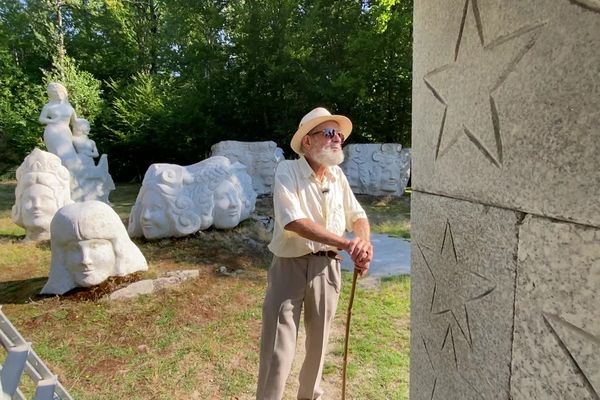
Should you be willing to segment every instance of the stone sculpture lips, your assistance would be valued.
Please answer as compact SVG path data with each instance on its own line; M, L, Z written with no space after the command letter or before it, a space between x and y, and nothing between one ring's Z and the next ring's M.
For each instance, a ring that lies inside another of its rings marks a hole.
M228 212L227 215L231 216L232 217L239 217L240 213L240 209L241 208L237 207Z

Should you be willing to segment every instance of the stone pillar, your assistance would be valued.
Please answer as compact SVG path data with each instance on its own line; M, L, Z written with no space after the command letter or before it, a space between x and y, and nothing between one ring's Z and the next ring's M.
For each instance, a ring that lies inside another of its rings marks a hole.
M414 6L413 132L411 371L410 399L514 399L598 399L600 395L600 0L418 0Z

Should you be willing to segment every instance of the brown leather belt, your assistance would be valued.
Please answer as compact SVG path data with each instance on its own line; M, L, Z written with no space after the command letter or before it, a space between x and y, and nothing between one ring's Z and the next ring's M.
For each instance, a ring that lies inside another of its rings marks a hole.
M309 254L311 255L318 256L322 256L330 258L334 258L338 260L341 260L342 258L343 257L336 252L332 250L328 250L330 251L319 251L311 253Z

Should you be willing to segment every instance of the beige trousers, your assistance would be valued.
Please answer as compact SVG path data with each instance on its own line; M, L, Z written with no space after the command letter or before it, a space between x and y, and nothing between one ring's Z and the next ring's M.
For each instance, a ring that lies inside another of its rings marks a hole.
M340 261L326 256L307 255L295 258L282 258L274 256L268 275L268 285L263 308L263 312L259 371L256 400L280 400L283 395L285 384L291 368L296 346L301 311L304 304L304 322L306 333L306 355L299 376L298 399L319 399L323 392L320 387L324 360L331 322L335 314L340 290L341 280Z

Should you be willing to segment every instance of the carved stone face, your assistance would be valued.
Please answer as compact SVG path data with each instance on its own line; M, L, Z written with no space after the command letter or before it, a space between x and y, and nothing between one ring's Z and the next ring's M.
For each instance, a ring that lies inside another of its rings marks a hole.
M275 173L274 169L275 165L274 161L268 160L259 160L257 163L256 174L259 179L257 180L262 181L263 191L270 192L274 182L274 175Z
M40 230L49 231L52 218L58 209L58 205L53 190L47 186L40 184L35 184L25 189L21 197L23 225L27 229Z
M399 176L396 175L400 172L398 166L392 163L388 166L382 166L380 182L380 186L381 190L389 192L396 192L399 188Z
M169 208L164 198L156 190L149 190L144 195L142 199L141 206L142 206L140 215L142 230L144 237L151 239L169 236L173 226L173 220L168 216Z
M115 256L112 243L108 240L104 239L89 239L91 240L73 241L68 243L65 248L65 259L66 267L77 285L83 287L88 287L96 285L107 279L111 274L115 266Z
M241 219L242 201L239 193L232 183L225 179L217 188L214 193L213 225L218 228L225 229L232 228L238 225Z

